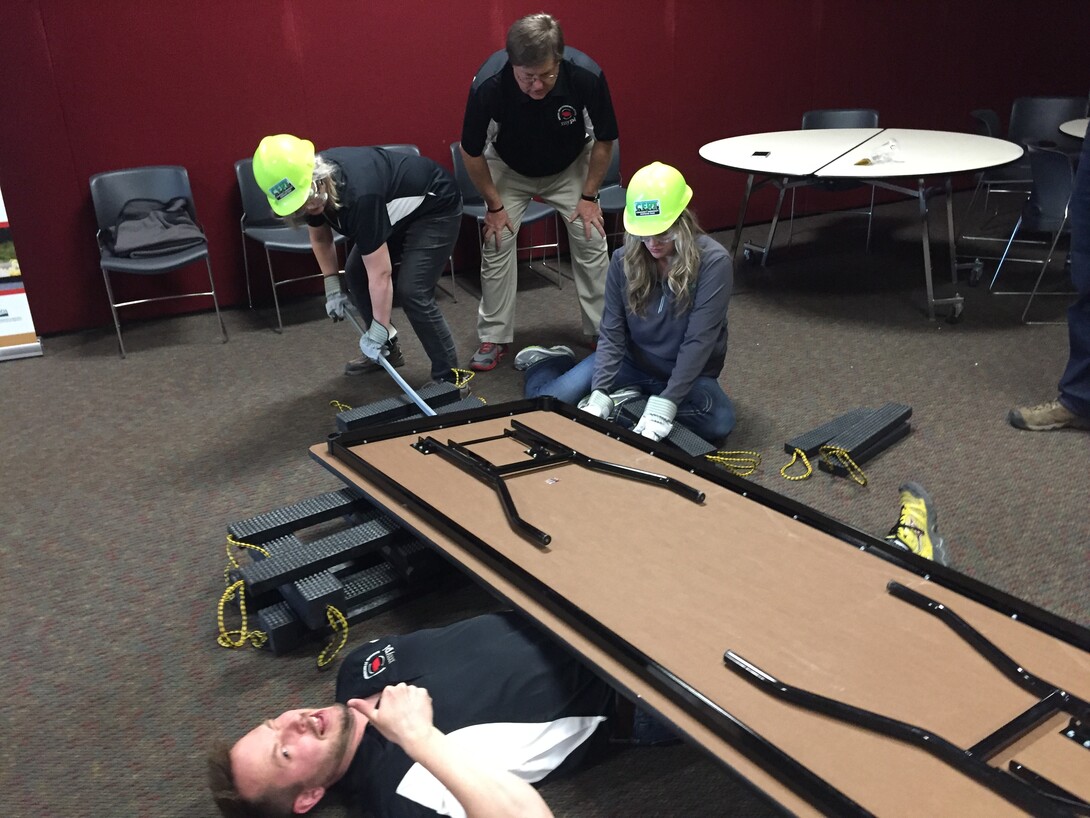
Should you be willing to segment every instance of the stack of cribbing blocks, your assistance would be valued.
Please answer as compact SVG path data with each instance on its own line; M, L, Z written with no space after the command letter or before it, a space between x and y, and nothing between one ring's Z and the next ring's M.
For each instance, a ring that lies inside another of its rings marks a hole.
M663 441L693 457L701 457L716 451L716 447L679 423L674 422L670 433ZM618 420L623 420L625 425L631 428L637 424L646 406L646 398L638 398L624 402L621 406L618 413Z
M908 420L913 412L910 406L896 403L888 403L878 408L856 408L842 414L828 422L801 434L786 442L784 447L785 453L794 454L798 449L810 457L817 456L825 446L844 451L856 465L860 466L906 436L912 430ZM819 462L820 469L838 476L849 476L849 469L835 457L831 459L822 458Z
M309 641L327 639L331 633L326 608L333 605L350 624L364 620L422 593L436 589L458 575L445 562L367 500L357 488L343 488L228 525L228 533L237 540L263 548L269 556L248 548L251 562L229 572L229 582L243 580L250 629L267 633L266 647L279 655Z
M341 412L336 415L337 430L343 432L366 426L391 423L412 418L419 418L424 416L417 405L407 395L400 395ZM441 382L422 387L417 393L421 400L438 414L447 414L468 409L480 408L482 401L472 397L462 398L460 389L451 383Z

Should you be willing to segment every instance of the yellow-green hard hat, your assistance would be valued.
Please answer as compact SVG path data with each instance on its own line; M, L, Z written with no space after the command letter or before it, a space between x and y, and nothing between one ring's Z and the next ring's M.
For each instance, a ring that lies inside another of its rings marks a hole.
M291 214L303 206L308 199L312 182L315 152L313 142L287 134L266 136L262 139L253 157L253 174L258 185L268 198L272 210L277 214L283 216Z
M659 162L655 162L638 170L631 178L627 187L626 206L623 217L624 228L630 233L637 236L653 236L667 231L685 209L692 197L692 189L687 185L683 176L676 168Z

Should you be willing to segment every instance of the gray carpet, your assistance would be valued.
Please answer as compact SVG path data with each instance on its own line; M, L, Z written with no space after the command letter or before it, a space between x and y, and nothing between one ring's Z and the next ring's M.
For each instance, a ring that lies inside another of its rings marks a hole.
M225 525L339 486L306 455L333 427L332 399L357 406L398 392L385 375L348 379L340 371L356 347L352 329L325 319L320 295L289 300L284 334L272 332L272 311L228 310L229 344L220 344L214 317L209 313L126 325L127 360L118 360L112 328L44 339L45 357L0 364L0 415L5 433L2 544L6 638L3 646L0 771L10 815L208 815L213 808L204 788L204 748L214 736L231 735L289 707L324 704L332 694L333 675L315 670L317 647L285 656L217 647L215 606L223 587ZM967 302L961 323L929 322L923 313L919 236L913 205L894 204L879 208L873 252L864 256L862 221L845 215L799 220L791 247L777 247L770 267L740 269L730 310L730 348L722 382L736 402L739 422L726 447L759 451L764 461L752 480L868 532L883 535L897 518L897 485L909 478L923 483L934 496L955 569L1084 625L1090 624L1090 525L1086 516L1088 434L1070 431L1036 434L1015 431L1003 419L1010 405L1051 399L1067 353L1064 326L1021 326L1022 300L960 285ZM623 751L605 763L545 789L558 816L767 814L771 807L691 747ZM852 407L891 401L913 406L913 434L865 466L867 487L820 473L789 483L779 476L785 439ZM520 278L517 344L566 343L584 352L571 280L560 289L526 270ZM389 612L350 633L350 648L373 636L457 619L496 606L484 593L468 587ZM464 360L474 349L475 281L463 273L457 303L440 296ZM520 398L521 383L509 360L472 380L473 391L491 403ZM400 322L410 384L428 380L428 363L405 321ZM1063 297L1040 304L1041 312L1062 319Z

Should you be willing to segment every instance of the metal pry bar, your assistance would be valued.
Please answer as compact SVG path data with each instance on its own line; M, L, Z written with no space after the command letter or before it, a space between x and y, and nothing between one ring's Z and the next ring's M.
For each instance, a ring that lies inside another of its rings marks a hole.
M422 400L418 394L413 390L388 361L386 357L380 354L376 360L402 390L418 407L427 416L435 416L436 412ZM360 323L354 315L354 307L346 306L344 311L346 315L362 337L365 333Z

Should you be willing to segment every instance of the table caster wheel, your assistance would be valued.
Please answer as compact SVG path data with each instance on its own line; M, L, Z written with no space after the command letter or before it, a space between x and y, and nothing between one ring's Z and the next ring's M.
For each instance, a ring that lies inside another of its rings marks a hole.
M981 258L977 258L972 262L968 282L970 286L977 286L981 280L983 275L983 264Z

